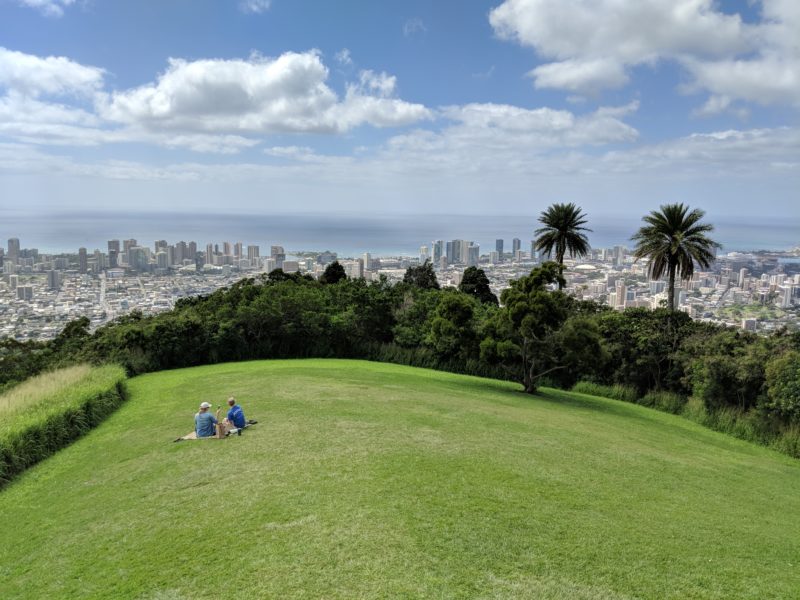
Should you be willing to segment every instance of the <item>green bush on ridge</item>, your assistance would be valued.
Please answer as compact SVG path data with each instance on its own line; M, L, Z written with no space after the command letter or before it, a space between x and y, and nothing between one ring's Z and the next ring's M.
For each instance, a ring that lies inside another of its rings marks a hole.
M125 370L118 366L89 367L84 364L74 367L41 374L11 389L0 397L0 486L4 485L21 472L60 450L99 424L123 402L125 397L124 386Z

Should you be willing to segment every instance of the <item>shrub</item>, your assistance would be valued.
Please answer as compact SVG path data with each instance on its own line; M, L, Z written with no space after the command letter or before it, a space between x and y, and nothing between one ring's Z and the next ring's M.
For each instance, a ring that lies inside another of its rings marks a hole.
M777 436L770 445L776 450L789 455L795 458L800 458L800 426L793 426L786 429Z
M700 399L695 397L691 397L686 401L680 415L699 424L706 425L707 413L703 401Z
M587 381L580 381L573 386L572 391L579 393L609 398L632 403L637 402L637 394L635 389L631 387L619 384L615 384L611 386L599 384Z
M124 370L119 366L90 367L82 365L39 375L13 388L0 397L0 483L1 486L26 469L58 451L96 426L119 406L124 400Z
M661 411L673 414L680 414L687 402L686 398L673 392L665 391L650 391L637 402L640 404Z

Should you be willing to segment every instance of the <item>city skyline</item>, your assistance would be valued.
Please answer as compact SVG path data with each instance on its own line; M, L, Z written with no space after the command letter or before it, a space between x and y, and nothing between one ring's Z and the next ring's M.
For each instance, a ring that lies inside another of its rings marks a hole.
M663 203L681 201L705 209L713 222L725 217L744 223L763 214L800 221L800 128L800 58L795 47L800 20L795 4L784 0L650 0L642 2L531 0L381 4L289 1L127 4L54 0L10 0L0 4L0 197L3 208L46 217L56 210L177 210L189 213L214 213L222 205L249 214L332 212L484 214L520 215L533 202L575 202L591 213L650 210Z

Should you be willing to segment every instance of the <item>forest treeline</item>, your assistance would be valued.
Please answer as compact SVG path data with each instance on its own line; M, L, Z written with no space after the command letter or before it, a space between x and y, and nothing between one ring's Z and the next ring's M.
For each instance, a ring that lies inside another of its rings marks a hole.
M121 364L132 374L204 364L251 359L314 357L364 358L518 381L528 393L544 385L598 392L676 412L692 408L703 412L705 423L764 443L789 431L796 447L784 449L797 456L800 422L800 333L779 332L765 336L695 321L682 312L633 308L618 312L591 301L581 301L560 291L560 264L553 262L539 266L504 290L499 304L482 269L468 268L458 289L440 289L430 263L410 268L401 283L346 278L337 262L319 279L279 271L244 280L206 296L181 299L171 311L152 316L134 312L91 332L87 318L72 321L52 342L0 340L0 390L44 370L83 362Z

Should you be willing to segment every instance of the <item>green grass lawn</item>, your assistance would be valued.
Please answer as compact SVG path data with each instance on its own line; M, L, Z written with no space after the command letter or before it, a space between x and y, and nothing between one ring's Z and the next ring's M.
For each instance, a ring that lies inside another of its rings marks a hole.
M800 461L705 429L684 419L611 400L548 390L538 397L525 396L512 384L397 366L356 361L304 360L229 364L150 374L129 381L130 400L95 431L26 473L0 493L3 533L0 548L0 597L5 598L445 598L797 598L800 594ZM222 403L233 392L258 424L239 438L172 443L172 439L191 430L198 402Z

